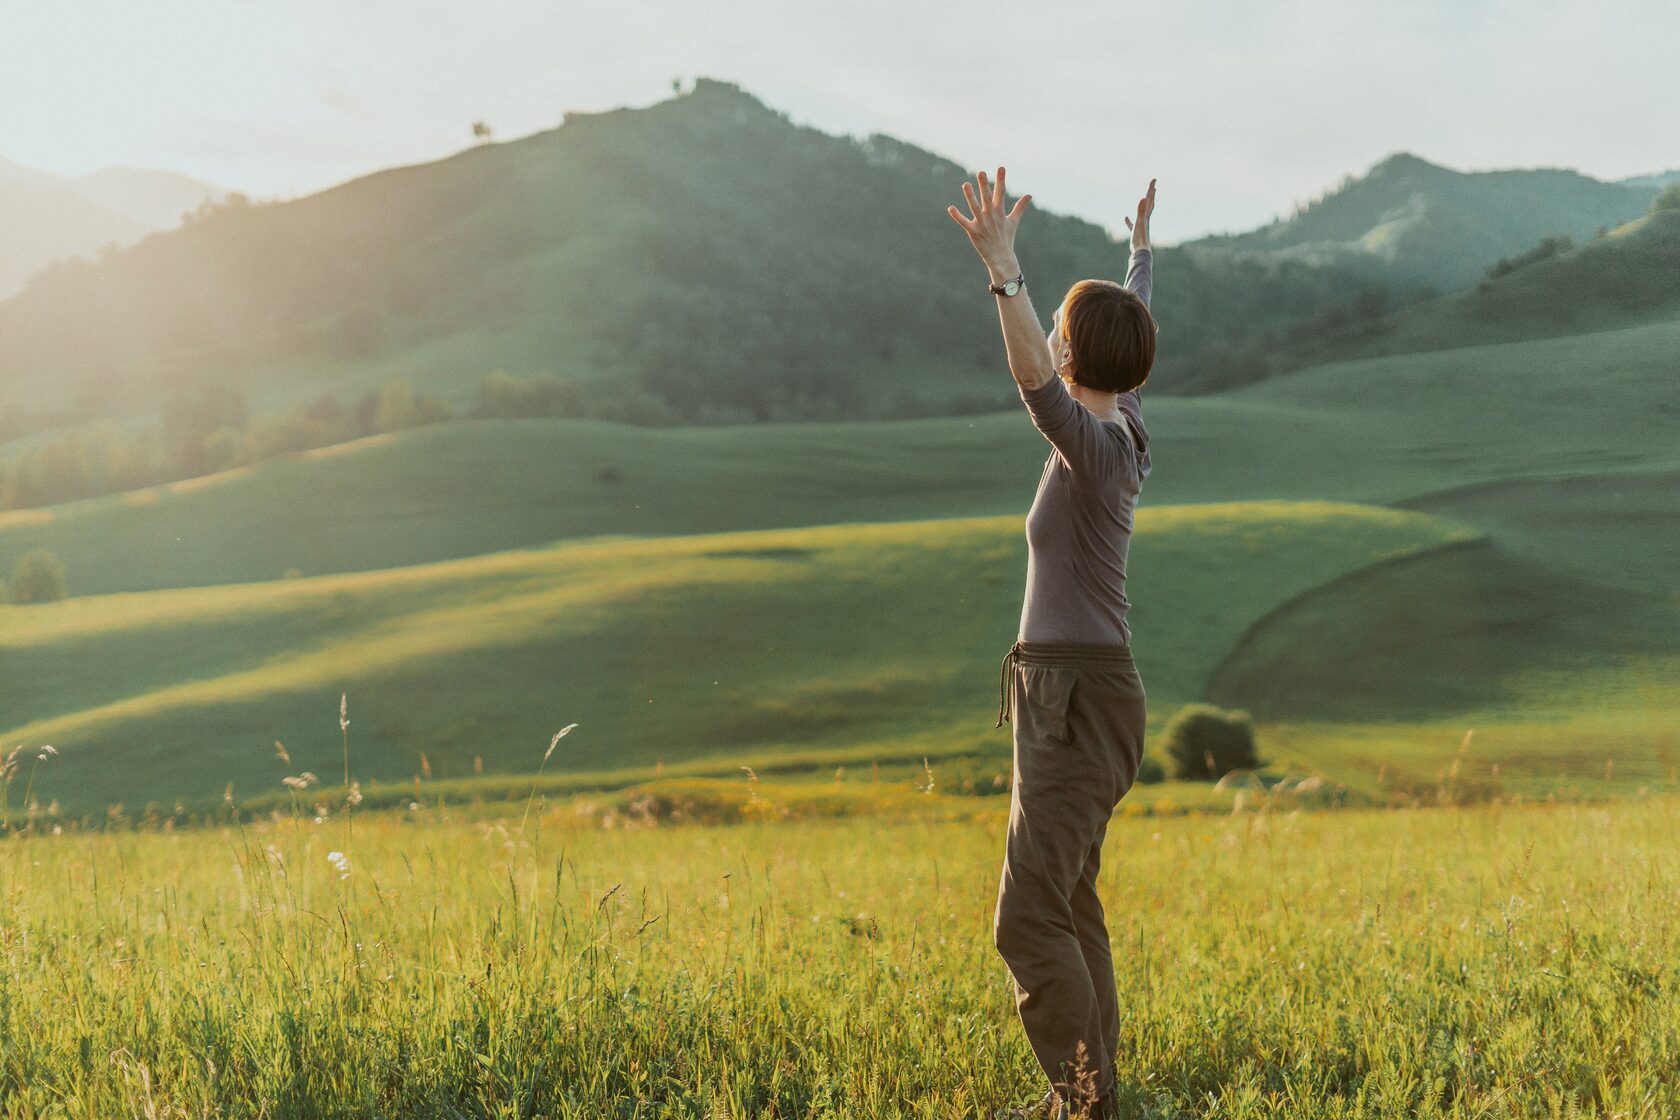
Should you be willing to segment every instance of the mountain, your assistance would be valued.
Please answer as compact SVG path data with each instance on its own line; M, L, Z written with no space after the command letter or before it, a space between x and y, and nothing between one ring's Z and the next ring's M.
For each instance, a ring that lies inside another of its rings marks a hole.
M1657 194L1657 185L1605 183L1566 169L1499 170L1461 173L1402 151L1383 159L1362 176L1352 177L1291 215L1250 232L1201 238L1185 245L1205 258L1217 254L1282 258L1342 267L1396 286L1452 291L1474 282L1494 263L1529 249L1551 234L1586 240L1602 227L1621 225L1642 213Z
M1680 319L1680 187L1671 186L1654 200L1644 215L1579 244L1554 236L1522 254L1496 263L1479 281L1461 291L1404 306L1387 315L1310 320L1287 328L1277 347L1299 366L1328 359L1428 351L1607 331L1652 322Z
M732 84L701 79L689 92L646 108L568 115L561 127L511 142L479 145L441 161L380 172L292 202L228 205L104 260L55 267L0 307L0 397L25 390L76 395L118 410L156 402L158 392L210 377L242 381L253 398L370 387L396 374L459 401L488 370L551 374L585 385L596 415L647 422L877 416L1007 405L1013 395L982 266L946 213L969 171L888 136L838 137L800 126ZM1150 384L1181 392L1212 380L1222 346L1347 298L1348 277L1291 261L1222 261L1207 270L1178 250L1157 250L1163 359ZM1124 275L1128 250L1090 222L1035 210L1022 225L1021 248L1038 311L1044 319L1074 279Z
M220 189L176 173L113 167L76 178L63 177L0 159L0 299L19 290L29 276L57 259L92 255L108 246L130 244L150 232L180 224L184 212L197 210L205 201L225 196Z
M73 179L72 186L80 193L114 210L128 215L154 229L166 229L181 224L185 215L197 211L203 204L223 199L228 192L199 180L174 172L113 166Z
M0 297L18 290L29 275L55 259L94 253L108 244L130 242L150 231L147 225L115 211L59 183L44 179L0 177Z
M1674 182L1680 182L1680 168L1670 171L1640 176L1630 177L1614 181L1620 185L1638 188L1648 187L1660 189Z

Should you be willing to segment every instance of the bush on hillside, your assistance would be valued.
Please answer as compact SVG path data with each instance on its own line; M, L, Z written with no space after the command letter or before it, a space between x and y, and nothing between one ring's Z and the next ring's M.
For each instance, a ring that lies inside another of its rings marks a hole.
M50 550L36 549L20 557L14 569L10 584L10 601L18 604L43 603L61 600L66 597L65 574L64 566Z
M405 378L395 378L384 383L372 398L371 422L373 431L383 433L421 426L450 419L453 413L448 404L436 395L415 389Z
M1560 255L1574 248L1574 240L1568 234L1558 234L1545 237L1534 247L1514 257L1501 259L1487 269L1482 285L1531 264Z
M474 415L484 417L511 418L545 416L562 416L575 417L581 415L581 394L575 384L550 376L520 378L499 369L482 376Z
M1680 211L1680 181L1672 182L1658 194L1651 205L1651 211L1670 210Z
M1256 750L1253 722L1248 712L1241 710L1227 711L1208 704L1184 705L1165 728L1165 750L1172 763L1174 777L1180 780L1214 781L1233 771L1258 769L1260 765Z

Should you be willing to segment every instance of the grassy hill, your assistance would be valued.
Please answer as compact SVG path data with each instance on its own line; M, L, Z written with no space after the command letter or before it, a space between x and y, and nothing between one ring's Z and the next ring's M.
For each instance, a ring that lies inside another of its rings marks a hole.
M1203 254L1263 255L1343 268L1402 287L1424 285L1445 293L1469 285L1497 260L1525 251L1549 235L1564 234L1585 241L1601 227L1624 224L1644 211L1658 191L1654 185L1607 183L1561 168L1460 172L1403 152L1393 154L1292 214L1251 232L1200 238L1184 247Z
M555 419L459 422L402 432L279 459L217 476L38 510L0 514L0 574L33 547L48 547L64 560L72 594L274 579L293 566L310 575L394 567L597 534L662 535L861 521L1017 514L1026 508L1047 447L1017 404L1012 412L932 420L666 429ZM1311 498L1386 503L1465 485L1513 478L1680 466L1671 421L1680 404L1671 355L1680 350L1680 319L1591 335L1330 363L1215 397L1146 399L1155 466L1144 504ZM1650 525L1634 520L1629 533L1650 540Z
M580 723L550 770L596 770L702 760L723 768L791 758L801 765L994 752L1007 745L1007 731L993 731L998 661L1015 632L1026 549L1018 516L796 529L645 540L608 538L372 572L78 599L42 606L0 608L2 742L51 742L61 751L35 789L68 809L216 796L230 780L238 793L268 792L284 773L332 774L341 748L335 724L339 692L348 692L357 776L401 783L420 771L422 751L434 778L470 776L477 756L488 773L529 772L559 726ZM1358 569L1474 539L1463 522L1347 504L1254 502L1153 508L1140 512L1131 578L1149 591L1134 609L1138 653L1157 725L1179 703L1202 696L1217 661L1250 624L1290 597ZM288 770L274 759L277 738L295 760Z
M439 162L384 171L293 202L230 206L101 261L56 268L0 307L0 394L76 399L119 413L154 407L160 391L210 378L245 384L259 407L296 403L326 389L362 390L398 373L451 399L462 399L490 369L564 377L616 402L617 412L650 421L899 416L913 405L1003 402L995 315L970 245L944 214L970 170L884 135L860 140L803 128L731 84L701 80L692 92L644 109L568 115L562 127L507 143L481 145ZM1291 320L1345 299L1346 277L1288 262L1222 262L1214 269L1162 249L1163 380L1187 391L1205 377L1203 357L1248 335L1255 324ZM1035 210L1021 232L1042 314L1076 278L1122 275L1127 251L1093 223Z

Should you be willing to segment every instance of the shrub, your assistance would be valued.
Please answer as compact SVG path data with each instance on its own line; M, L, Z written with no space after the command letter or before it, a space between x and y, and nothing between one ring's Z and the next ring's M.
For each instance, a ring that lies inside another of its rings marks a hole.
M10 583L11 602L20 604L52 602L66 598L64 566L53 553L45 549L37 549L21 556L15 567Z
M1181 780L1213 781L1235 770L1254 770L1260 765L1256 752L1253 723L1248 712L1241 710L1226 711L1209 704L1184 705L1165 728L1165 749L1172 763L1174 776Z
M1680 210L1680 180L1667 185L1656 197L1651 206L1651 212L1663 210Z
M1165 781L1165 767L1159 757L1151 753L1146 753L1141 759L1136 779L1137 784L1155 784Z

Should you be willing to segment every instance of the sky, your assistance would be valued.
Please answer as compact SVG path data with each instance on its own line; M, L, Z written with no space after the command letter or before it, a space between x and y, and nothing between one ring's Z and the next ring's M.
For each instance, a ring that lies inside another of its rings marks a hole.
M1008 165L1012 189L1031 192L1038 207L1083 216L1118 232L1151 177L1160 181L1153 233L1159 243L1262 225L1402 149L1459 170L1567 166L1606 180L1680 167L1680 131L1671 127L1680 98L1680 5L1673 0L1486 2L1438 0L1205 0L923 4L894 0L477 0L0 0L0 158L67 175L120 164L176 170L263 198L299 196L383 167L441 158L469 144L476 119L507 140L557 126L564 113L653 104L699 75L735 82L796 122L834 133L887 133L973 168Z

